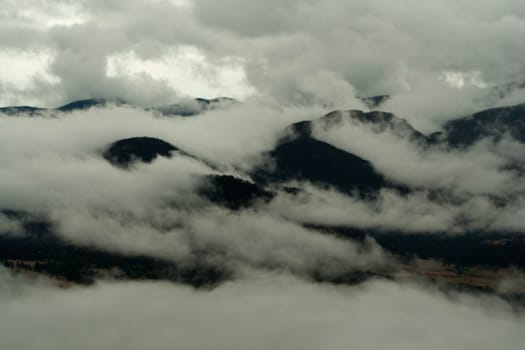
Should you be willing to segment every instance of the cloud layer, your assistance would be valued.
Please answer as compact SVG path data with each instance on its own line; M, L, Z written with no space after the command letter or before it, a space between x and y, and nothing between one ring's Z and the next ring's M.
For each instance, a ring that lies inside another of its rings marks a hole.
M197 349L207 348L222 349L266 349L270 347L282 349L308 349L357 347L363 349L419 349L466 348L489 349L502 345L506 349L521 349L523 345L522 329L525 325L524 315L516 313L504 302L495 298L474 297L461 294L445 295L430 288L384 281L372 281L355 288L315 285L283 275L259 275L226 284L212 291L198 291L166 283L102 283L90 288L76 288L60 290L11 277L1 269L0 322L4 331L0 344L3 348L46 349L116 349L170 349L174 348Z
M248 168L260 152L272 147L286 120L297 120L300 109L279 110L239 104L226 111L218 110L190 118L160 117L154 113L126 107L100 108L70 113L59 113L52 117L5 117L0 119L2 174L0 185L0 208L16 210L46 217L53 223L55 233L68 242L127 255L145 255L182 263L198 255L205 261L234 272L244 266L282 269L303 275L316 275L328 278L347 272L381 265L388 260L376 246L363 247L303 228L301 224L282 218L280 214L257 207L237 213L212 205L196 194L204 176L218 171L204 162L178 153L169 159L161 158L150 164L137 164L130 170L116 168L102 157L103 151L115 140L136 136L159 137L227 171ZM2 217L4 231L15 226L12 221ZM224 143L225 135L233 130L234 134ZM18 142L23 138L31 138L31 142Z

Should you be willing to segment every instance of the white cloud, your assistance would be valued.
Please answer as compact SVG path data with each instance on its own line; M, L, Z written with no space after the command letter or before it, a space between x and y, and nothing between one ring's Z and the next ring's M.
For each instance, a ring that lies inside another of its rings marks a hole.
M445 71L440 75L440 79L444 80L446 82L452 87L459 88L459 89L463 88L468 85L477 87L484 88L488 87L486 83L482 81L481 75L479 71L462 72L450 71Z
M45 30L57 26L64 26L66 27L85 23L91 19L82 8L82 4L68 1L56 0L45 0L36 2L28 0L15 1L13 0L4 0L0 12L0 17L6 20L8 24L32 27L39 30Z
M54 54L48 50L27 51L15 49L0 49L0 79L0 83L4 90L0 97L0 105L4 106L7 105L23 103L27 105L35 101L34 98L27 96L26 89L31 89L36 81L48 83L57 83L59 79L50 72L49 67L54 58ZM27 97L25 101L20 100L22 96Z
M211 98L227 94L230 97L242 100L255 93L254 89L248 85L242 65L238 59L225 57L218 62L212 63L196 48L187 46L166 51L162 56L151 59L142 59L132 52L107 57L107 76L113 78L123 76L131 81L135 80L134 77L142 75L148 75L157 80L163 80L180 95L195 96L207 98Z

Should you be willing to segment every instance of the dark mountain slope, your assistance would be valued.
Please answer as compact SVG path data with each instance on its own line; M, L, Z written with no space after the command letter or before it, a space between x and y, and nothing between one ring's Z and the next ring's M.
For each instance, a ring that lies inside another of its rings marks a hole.
M450 146L462 148L468 147L485 138L490 138L496 140L500 139L504 134L509 135L516 140L525 144L525 104L521 104L515 106L496 108L487 110L462 118L451 121L444 125L443 134L435 139L440 138Z
M210 175L205 177L204 182L199 191L199 193L213 203L220 205L233 210L237 210L249 207L257 201L270 201L275 195L271 192L266 190L260 185L229 175Z
M307 226L334 234L342 238L360 240L364 240L371 237L384 249L400 257L407 259L419 258L428 259L435 259L446 263L465 267L479 265L498 267L525 267L525 256L523 252L525 248L525 236L512 232L500 232L490 231L470 232L461 234L439 233L429 234L425 232L418 232L410 233L399 231L387 231L375 229L363 229L348 227L325 227L312 225Z
M80 100L72 102L57 108L56 109L63 112L69 112L77 110L85 110L94 107L102 107L106 105L106 100L104 99L86 99L84 100Z
M274 182L278 183L296 180L303 181L308 181L318 185L333 187L340 191L347 193L352 193L356 191L361 195L366 196L375 194L381 188L387 186L385 179L375 171L371 163L352 154L348 153L329 144L315 139L310 136L311 126L310 122L301 122L291 126L296 134L283 140L276 148L268 153L269 164L260 167L255 170L253 176L256 180L264 182Z
M82 284L91 284L98 278L105 278L109 276L120 279L145 280L167 280L189 284L195 287L207 287L215 285L230 278L230 273L226 267L213 265L204 262L206 257L192 259L178 264L171 261L140 255L118 254L92 247L78 246L64 241L54 234L47 232L39 232L34 230L23 236L0 235L0 264L12 269L40 273L44 273L59 279Z
M0 114L4 114L12 116L19 114L26 114L31 116L40 115L42 111L43 112L47 109L29 106L13 106L11 107L4 107L0 108Z
M176 147L162 140L149 137L136 137L115 141L103 154L104 158L114 165L121 167L129 167L133 162L138 161L149 163L153 161L157 156L161 156L170 158L172 152L178 150Z
M130 106L134 106L120 98L109 99L101 98L92 98L73 101L57 108L51 109L29 106L16 106L0 107L0 114L13 116L19 114L34 116L35 115L40 115L45 111L52 111L68 113L76 111L87 110L91 108L104 107L111 105L121 106L125 105ZM207 111L225 107L238 103L235 99L224 97L219 97L211 99L198 98L182 103L178 103L162 106L158 106L144 109L147 111L156 111L166 116L192 116L200 114Z

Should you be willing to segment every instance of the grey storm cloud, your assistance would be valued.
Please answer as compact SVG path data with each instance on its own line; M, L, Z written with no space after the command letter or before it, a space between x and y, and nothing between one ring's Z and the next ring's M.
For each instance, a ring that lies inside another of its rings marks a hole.
M389 1L289 1L274 3L263 10L259 1L227 1L227 7L212 1L196 0L195 13L202 23L210 24L250 41L255 57L247 61L248 78L259 90L269 94L273 93L290 101L301 102L309 95L301 87L301 79L328 72L334 75L332 81L318 81L318 84L328 88L342 80L355 87L357 95L365 96L385 93L399 95L403 102L385 106L410 119L433 118L442 120L461 113L466 114L484 106L471 102L473 95L480 95L480 89L453 89L437 79L444 71L477 72L488 85L504 83L522 78L525 72L521 58L525 47L520 38L525 32L523 3L508 1L499 3L463 1L426 2L408 1L393 3ZM448 110L438 112L430 107L446 105ZM449 98L460 95L465 101ZM239 13L227 10L231 8L239 9ZM331 101L340 106L340 101Z
M497 85L524 79L525 69L522 59L525 49L522 37L525 32L524 5L518 1L450 1L430 2L406 1L395 3L388 1L295 0L266 2L229 0L221 2L206 0L170 1L135 1L120 3L106 1L87 1L74 4L64 1L46 1L44 5L8 1L3 11L2 33L0 47L27 50L49 49L54 53L49 71L59 82L38 82L26 96L56 103L78 98L119 96L141 105L170 101L185 91L176 91L163 80L145 73L128 76L107 76L107 59L116 54L133 52L142 59L156 60L172 48L187 46L196 47L212 67L226 58L234 58L247 77L246 89L252 86L259 96L270 96L286 104L318 104L331 107L348 108L356 95L392 94L397 96L385 107L428 129L434 128L446 119L485 108L486 89L478 85ZM448 71L467 86L461 89L452 87L443 80ZM32 12L46 14L43 19L31 17ZM79 21L63 21L67 14ZM445 106L439 113L431 106ZM52 24L42 27L37 20ZM339 91L328 95L326 91Z

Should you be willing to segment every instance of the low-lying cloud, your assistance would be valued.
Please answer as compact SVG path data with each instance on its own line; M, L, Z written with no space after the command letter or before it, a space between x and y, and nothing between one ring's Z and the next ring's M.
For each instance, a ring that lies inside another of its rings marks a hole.
M102 157L103 150L118 139L136 136L160 137L182 149L228 169L247 167L261 151L272 147L281 131L285 120L295 121L301 115L300 110L259 109L242 106L225 111L215 111L191 118L160 117L154 113L131 108L100 108L70 113L57 113L51 117L5 117L1 119L2 149L0 156L4 164L0 186L0 207L39 215L51 221L54 233L67 242L126 255L146 255L178 263L193 259L198 255L212 264L234 271L243 266L283 269L302 275L314 274L328 278L348 271L366 269L384 264L389 260L373 243L365 249L354 243L319 234L266 209L264 205L237 213L212 205L197 194L204 176L218 171L204 162L175 152L171 158L160 158L149 164L137 163L127 170L114 167ZM256 117L264 113L270 116L264 120ZM18 141L23 137L32 139L30 143ZM11 222L2 219L4 227ZM232 137L225 136L234 130Z
M363 123L349 117L344 113L340 123L333 127L324 128L321 123L315 123L314 136L339 148L368 160L381 172L394 181L416 187L439 189L452 189L466 193L500 195L523 191L523 185L518 171L509 168L514 164L520 164L524 162L525 146L511 139L504 139L495 143L489 139L483 140L467 150L449 150L442 146L429 147L413 142L407 137L400 137L387 129L383 132L375 132L373 123Z
M190 288L166 283L139 282L127 283L102 282L90 288L59 289L13 277L1 269L0 302L0 322L4 331L0 343L3 348L45 349L144 349L201 348L229 349L252 348L306 349L356 347L363 349L424 349L461 348L492 349L499 346L508 349L521 349L523 345L522 331L525 324L523 314L515 311L501 299L453 293L448 296L431 288L391 281L371 281L355 287L336 287L329 285L313 284L284 275L251 273L250 277L227 283L211 291L196 291Z

